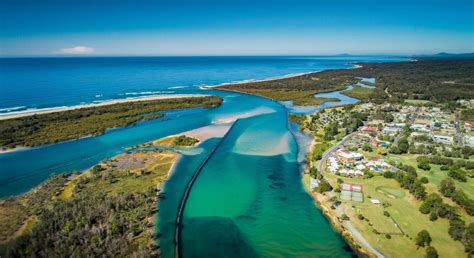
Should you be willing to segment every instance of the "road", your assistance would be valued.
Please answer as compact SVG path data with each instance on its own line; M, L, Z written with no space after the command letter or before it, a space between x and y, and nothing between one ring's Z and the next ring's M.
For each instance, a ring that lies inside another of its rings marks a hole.
M345 221L344 224L347 229L352 233L352 235L358 242L359 243L372 253L376 255L378 258L382 258L385 257L384 255L377 250L361 235L359 231L355 229L355 228L351 223L350 221Z
M379 251L372 246L362 235L352 224L350 221L343 221L342 223L344 227L348 230L358 243L362 246L367 250L379 258L384 258L385 256ZM342 215L346 213L345 208L341 205L337 207L335 211L336 215L340 218Z
M327 160L332 154L333 152L337 150L354 135L358 132L356 131L354 131L346 136L339 142L334 146L329 149L325 152L323 153L322 157L317 166L317 170L322 173L323 171L323 164L325 164Z
M460 119L460 115L458 111L455 115L455 124L456 134L457 142L459 147L463 147L463 136L461 130Z

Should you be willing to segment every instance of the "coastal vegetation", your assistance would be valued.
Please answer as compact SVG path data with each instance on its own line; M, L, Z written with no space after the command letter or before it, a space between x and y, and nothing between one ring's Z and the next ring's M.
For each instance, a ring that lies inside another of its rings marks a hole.
M13 148L19 146L27 146L27 147L59 142L94 135L99 135L104 133L108 129L133 125L141 121L151 120L165 116L164 111L177 109L194 108L200 107L205 108L211 108L219 106L222 102L222 98L215 96L207 96L205 97L195 97L141 101L120 103L102 106L84 108L60 112L36 115L5 120L0 120L0 146L7 148Z
M340 100L336 98L328 98L314 97L314 95L310 95L304 97L293 99L293 104L297 106L311 106L320 105L327 102L340 102Z
M366 101L369 100L373 92L373 89L366 88L359 86L353 86L353 89L349 90L343 91L341 93L350 97L358 99L362 101Z
M2 201L0 208L0 225L2 229L0 237L0 257L21 257L44 256L49 257L68 256L87 257L91 256L126 257L143 257L158 256L160 247L156 244L155 216L161 185L166 179L176 158L176 154L170 151L148 150L146 151L129 152L99 164L83 174L62 174L54 176L38 187L28 193Z
M360 79L355 78L352 76L338 76L336 77L329 73L325 72L319 72L292 77L273 80L226 85L217 87L218 89L229 90L253 94L280 101L293 100L295 105L316 105L335 100L330 98L315 98L314 94L345 89L349 85L357 83Z
M434 103L445 103L463 99L474 99L474 93L474 60L470 59L455 60L445 59L422 59L415 62L404 62L361 64L358 68L330 70L288 78L258 82L226 85L218 88L222 89L243 92L262 96L276 100L294 100L298 103L297 99L306 99L317 93L340 90L350 85L355 86L352 91L344 92L344 94L363 100L370 100L377 103L382 103L388 100L392 102L403 102L407 99L430 101ZM360 77L375 78L377 87L373 89L363 88L354 84L361 81Z
M163 146L172 147L191 147L199 143L199 140L195 138L184 135L175 135L173 136L169 136L143 145Z
M462 59L456 60L444 59L421 59L415 62L403 62L368 64L361 64L361 67L354 69L342 69L328 72L333 74L333 76L354 76L375 78L377 86L371 95L371 101L376 102L382 102L388 100L398 102L402 102L407 99L422 100L427 100L437 103L444 103L461 99L474 99L474 76L472 72L474 69L474 59Z

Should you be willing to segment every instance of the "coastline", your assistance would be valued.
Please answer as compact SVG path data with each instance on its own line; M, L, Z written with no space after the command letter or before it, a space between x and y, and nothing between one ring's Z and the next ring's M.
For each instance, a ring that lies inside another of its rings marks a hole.
M206 94L172 94L168 95L151 95L138 97L119 99L111 99L102 101L98 103L88 103L69 106L62 106L42 108L36 108L19 111L15 111L4 113L0 113L0 121L3 120L11 119L28 116L35 115L59 112L78 109L92 107L104 106L122 103L126 103L140 101L180 98L199 97L210 96ZM220 90L256 96L260 95L257 95L239 91L226 89L217 89L218 87L236 85L248 83L272 81L302 76L321 72L326 70L316 70L307 72L289 74L281 76L270 77L265 79L246 79L238 81L221 83L214 85L205 85L198 87L203 90ZM364 67L358 63L348 63L352 67L340 68L337 69L355 69ZM177 86L173 88L190 87L188 86ZM270 100L276 101L275 100L262 96L259 96ZM319 93L325 93L324 91ZM326 92L332 92L331 90Z
M205 94L174 94L172 95L152 95L144 97L131 98L121 99L116 99L108 100L98 103L94 103L75 105L71 106L57 107L46 108L13 112L8 113L0 114L0 121L5 120L36 115L53 113L86 108L105 106L123 103L137 102L168 99L182 98L201 97L210 96Z
M214 85L206 85L199 87L202 89L212 89L223 86L228 86L244 84L249 83L263 82L274 81L284 79L293 78L310 74L318 73L324 71L328 71L326 70L315 70L313 71L298 73L289 74L281 76L266 78L268 79L262 79L258 80L250 79L232 82L228 82ZM349 63L352 67L341 68L337 68L336 70L343 69L354 69L361 68L364 66L360 63ZM333 69L329 69L327 70L331 70ZM244 92L239 92L242 93Z

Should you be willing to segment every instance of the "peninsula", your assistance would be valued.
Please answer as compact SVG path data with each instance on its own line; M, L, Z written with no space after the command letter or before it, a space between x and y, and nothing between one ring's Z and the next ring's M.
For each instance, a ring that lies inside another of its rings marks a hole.
M71 107L64 110L56 110L45 113L16 116L6 119L0 119L0 145L5 150L18 147L29 147L75 139L90 136L103 134L108 129L133 125L141 121L146 121L156 119L165 116L165 111L190 108L213 108L222 104L222 98L215 96L204 96L192 97L188 96L183 98L176 96L172 98L166 97L158 96L141 99L114 101L105 103L75 107Z

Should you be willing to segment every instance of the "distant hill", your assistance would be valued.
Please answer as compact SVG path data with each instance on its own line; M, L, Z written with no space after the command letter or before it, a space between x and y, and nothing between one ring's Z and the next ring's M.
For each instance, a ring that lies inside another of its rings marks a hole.
M431 55L416 55L412 57L417 58L433 59L437 58L456 59L470 59L474 58L474 53L457 53L459 54L452 53L443 52L439 53Z

